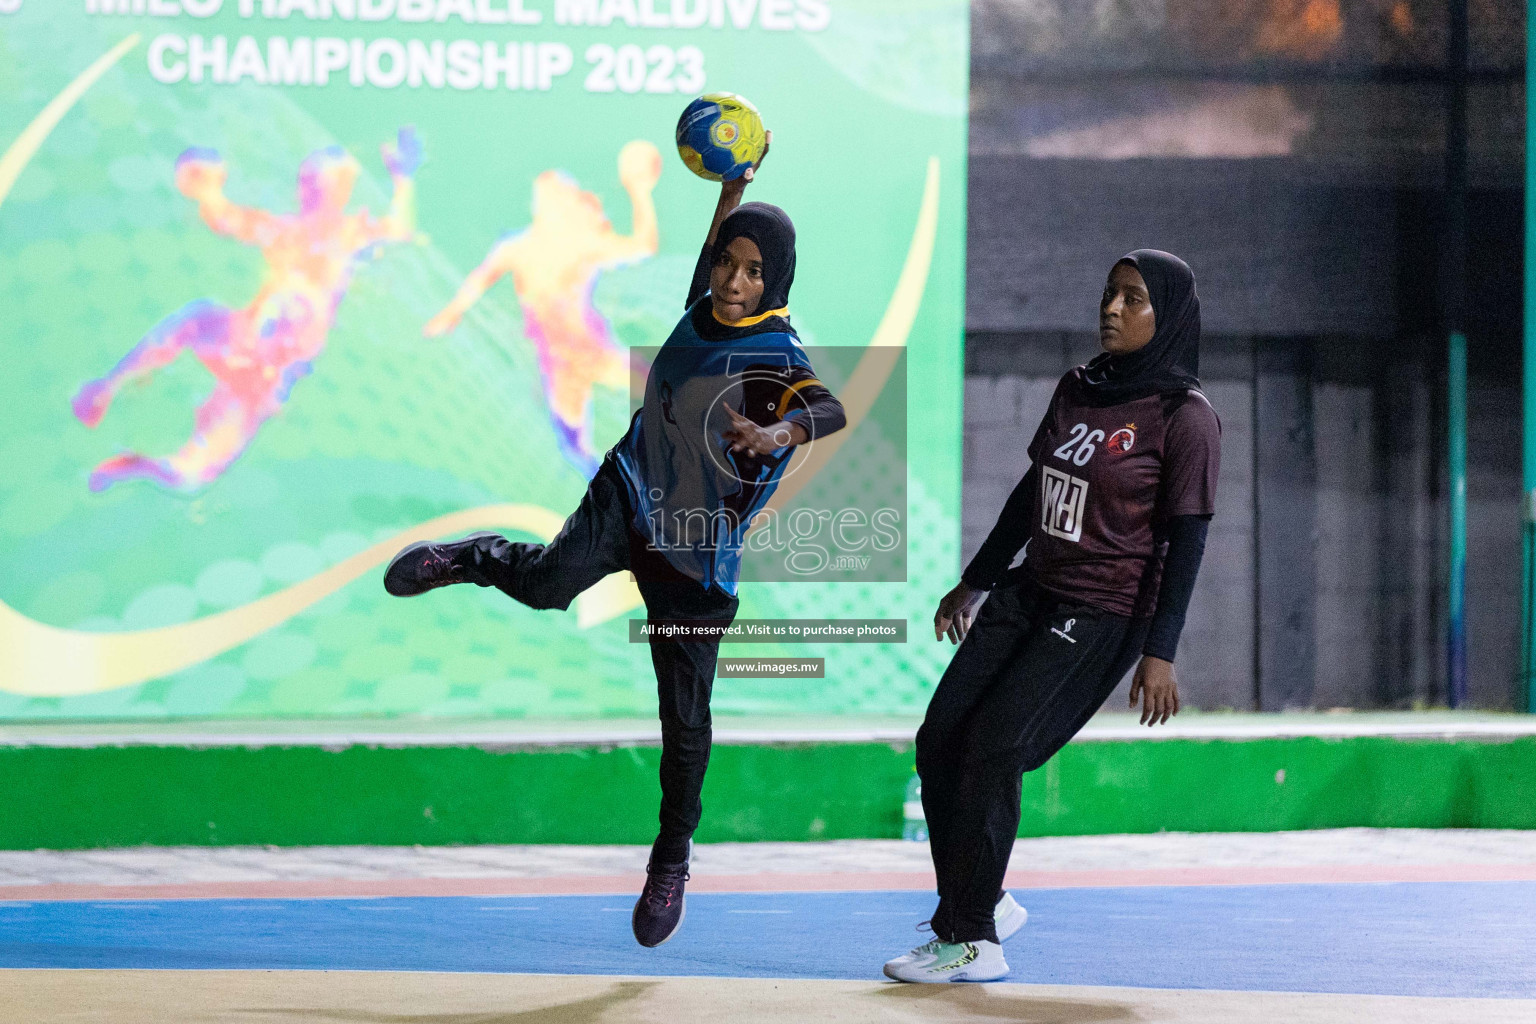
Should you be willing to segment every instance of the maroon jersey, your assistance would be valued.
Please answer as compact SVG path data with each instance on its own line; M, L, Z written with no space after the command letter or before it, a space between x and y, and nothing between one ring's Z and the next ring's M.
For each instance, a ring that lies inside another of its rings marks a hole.
M1213 515L1220 459L1220 420L1200 391L1169 392L1111 406L1096 406L1083 400L1080 367L1063 376L1028 451L1038 477L1026 549L1026 566L1033 580L1048 591L1125 616L1149 615L1154 611L1164 545L1157 540L1159 521L1178 515Z

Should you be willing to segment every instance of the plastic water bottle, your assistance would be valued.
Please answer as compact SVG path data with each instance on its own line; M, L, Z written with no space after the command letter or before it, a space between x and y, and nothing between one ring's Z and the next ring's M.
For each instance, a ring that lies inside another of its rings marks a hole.
M911 841L926 842L929 837L921 797L921 781L915 770L906 787L903 805L903 839Z

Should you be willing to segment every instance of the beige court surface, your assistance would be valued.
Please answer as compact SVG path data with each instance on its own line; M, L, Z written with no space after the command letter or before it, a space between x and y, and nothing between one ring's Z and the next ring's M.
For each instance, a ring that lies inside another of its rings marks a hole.
M1316 1024L1339 1022L1387 1022L1399 1024L1529 1024L1536 1020L1536 1000L1495 1000L995 984L913 986L873 982L704 978L642 978L548 975L371 972L0 970L0 1018L28 1024L222 1022L249 1024L679 1024L788 1024L805 1021L896 1024L937 1021L961 1024L1097 1024L1101 1022L1175 1022L1179 1024Z

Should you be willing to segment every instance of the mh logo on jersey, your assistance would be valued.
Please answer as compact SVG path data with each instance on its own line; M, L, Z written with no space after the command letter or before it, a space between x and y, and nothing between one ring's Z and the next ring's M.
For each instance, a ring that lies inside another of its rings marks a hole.
M1047 466L1042 466L1042 526L1047 534L1075 542L1081 541L1082 520L1089 483Z

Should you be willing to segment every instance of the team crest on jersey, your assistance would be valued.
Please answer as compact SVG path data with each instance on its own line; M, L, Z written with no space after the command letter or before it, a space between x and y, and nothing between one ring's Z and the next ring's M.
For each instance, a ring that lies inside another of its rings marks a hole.
M1121 455L1128 453L1132 448L1135 442L1135 424L1131 423L1111 434L1106 443L1107 450L1114 454Z

